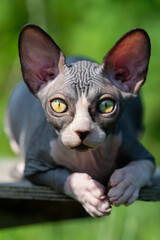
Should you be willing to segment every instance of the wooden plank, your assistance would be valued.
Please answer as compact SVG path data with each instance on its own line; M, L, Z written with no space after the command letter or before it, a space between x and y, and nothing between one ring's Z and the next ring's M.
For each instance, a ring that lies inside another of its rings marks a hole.
M160 169L158 168L155 173L153 178L152 179L151 184L150 182L149 186L145 187L140 190L140 192L138 200L147 201L160 201Z
M23 181L14 182L0 183L0 199L13 199L34 200L55 201L73 201L71 198L61 193L54 190L49 187L39 186L33 184L27 180L21 180ZM149 201L160 201L160 175L154 177L151 185L147 187L141 189L140 194L138 200Z
M1 178L0 187L0 228L3 228L27 224L44 222L49 221L54 221L67 219L84 217L88 216L80 204L74 200L65 195L54 190L49 187L39 186L35 185L30 182L26 180L16 181L12 179L9 175L11 169L15 163L13 161L6 164L5 164L4 160L2 165L0 161L0 174ZM150 185L140 190L140 194L138 200L149 201L160 201L160 172L158 169L154 176ZM3 172L3 178L1 173L1 172Z
M27 180L21 180L23 181L14 182L0 183L0 198L11 199L21 199L36 200L55 201L72 201L72 199L65 195L54 190L49 187L46 187L34 185L30 182Z
M0 162L0 228L5 228L43 222L65 220L77 218L88 217L82 206L77 202L67 196L52 189L48 187L38 186L34 185L30 182L26 180L17 181L11 176L10 172L17 162L12 159L6 159Z

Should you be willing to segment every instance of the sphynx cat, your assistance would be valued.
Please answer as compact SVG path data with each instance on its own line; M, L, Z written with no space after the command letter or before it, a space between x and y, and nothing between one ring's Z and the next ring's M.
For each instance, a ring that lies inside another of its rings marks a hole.
M12 148L25 158L25 165L24 176L35 184L46 185L64 193L79 201L91 216L96 217L107 215L111 212L111 205L118 206L122 204L129 205L138 198L140 188L149 183L155 168L153 156L138 142L138 137L142 131L142 106L138 92L145 81L150 57L150 40L148 34L142 29L134 29L124 35L103 58L103 63L99 64L88 59L76 57L65 58L64 54L48 34L36 25L29 24L22 29L19 39L19 54L24 82L20 83L14 90L9 103L6 122Z

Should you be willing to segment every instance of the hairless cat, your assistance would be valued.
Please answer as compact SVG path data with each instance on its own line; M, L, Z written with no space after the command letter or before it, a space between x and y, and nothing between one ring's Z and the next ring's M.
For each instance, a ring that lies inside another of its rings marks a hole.
M107 215L111 212L111 205L119 206L121 204L129 205L137 199L140 188L148 184L155 168L154 157L138 142L138 137L142 131L142 106L138 92L145 81L150 57L150 40L148 34L142 29L134 29L124 35L103 58L102 65L85 58L73 57L66 58L61 50L47 33L37 26L29 24L22 29L19 39L19 54L24 82L20 83L15 89L10 100L7 112L6 125L12 148L25 158L25 165L24 176L36 184L49 186L70 196L79 201L91 216L96 217Z

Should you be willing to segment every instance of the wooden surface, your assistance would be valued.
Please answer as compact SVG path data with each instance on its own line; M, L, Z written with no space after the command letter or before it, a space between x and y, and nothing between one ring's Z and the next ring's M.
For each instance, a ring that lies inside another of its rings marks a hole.
M141 189L140 192L138 200L147 201L152 201L157 202L155 201L160 201L160 171L158 168L149 186L147 186Z
M49 221L54 221L67 219L74 218L86 217L87 215L80 204L67 196L54 190L49 187L38 186L34 185L27 180L17 181L11 178L10 172L13 167L15 163L14 161L0 161L0 228L10 227L22 225L27 224L44 222ZM160 201L160 171L157 171L150 185L140 190L140 194L138 200L149 201Z
M40 186L34 185L28 181L26 180L21 180L23 181L11 182L1 182L0 185L0 199L6 199L33 200L50 201L54 202L55 201L73 201L72 199L65 195L54 190L49 187ZM159 175L155 177L154 178L151 185L141 189L140 194L138 200L149 201L160 201L160 175Z
M24 225L29 224L53 221L63 220L77 218L86 217L88 216L80 204L63 194L59 193L48 187L35 186L25 179L24 181L0 183L0 228L5 228Z

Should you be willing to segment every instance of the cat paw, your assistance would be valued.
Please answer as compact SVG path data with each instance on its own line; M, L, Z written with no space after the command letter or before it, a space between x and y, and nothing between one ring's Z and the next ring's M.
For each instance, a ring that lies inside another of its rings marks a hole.
M110 189L108 193L108 198L110 201L114 206L118 206L122 204L124 204L127 206L134 202L138 197L140 188L148 184L154 172L155 168L154 164L149 160L140 160L138 161L133 161L131 162L126 166L120 169L115 170L111 176L108 184Z
M115 170L111 176L109 183L110 190L109 190L108 194L108 198L110 201L114 206L118 206L122 204L124 204L127 206L131 204L137 199L139 195L139 191L141 187L141 186L140 182L136 173L137 169L131 166L128 166L123 168Z
M109 215L111 211L111 207L108 199L107 199L105 187L101 184L95 180L92 179L88 174L82 173L73 173L68 177L64 187L64 190L66 194L79 201L87 212L92 216L95 217L99 217L107 215Z

